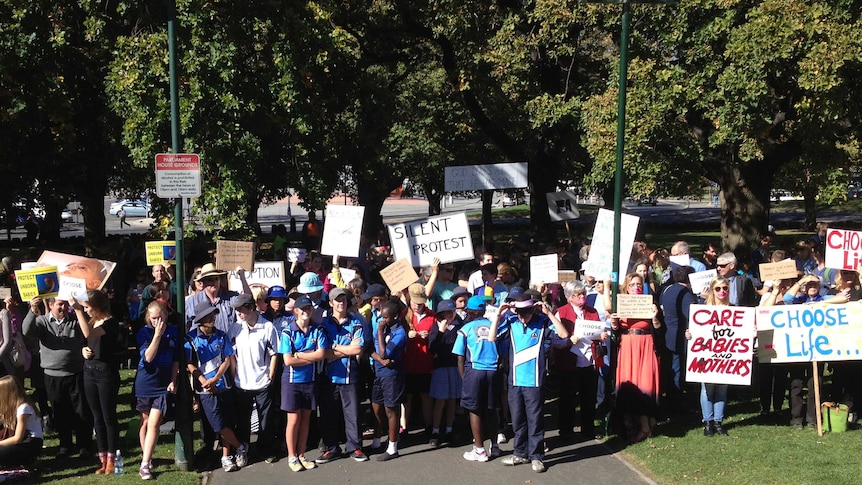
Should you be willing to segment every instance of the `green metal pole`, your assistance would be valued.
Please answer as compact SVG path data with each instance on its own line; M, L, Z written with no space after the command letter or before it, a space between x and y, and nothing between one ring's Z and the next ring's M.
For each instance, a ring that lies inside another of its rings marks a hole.
M621 250L621 229L623 160L625 141L625 120L629 30L630 20L630 4L628 0L622 0L622 22L620 44L620 53L617 140L614 201L614 224L613 259L611 280L612 312L616 312L620 280L621 280L619 259Z
M189 471L193 466L193 423L191 390L187 385L187 370L183 352L181 352L177 390L177 400L175 416L175 464L180 471ZM169 61L172 151L177 154L183 152L180 128L175 29L176 19L176 0L169 0L168 23ZM174 223L176 254L177 311L180 316L182 327L178 329L181 334L185 335L185 284L183 256L183 198L179 197L174 200Z

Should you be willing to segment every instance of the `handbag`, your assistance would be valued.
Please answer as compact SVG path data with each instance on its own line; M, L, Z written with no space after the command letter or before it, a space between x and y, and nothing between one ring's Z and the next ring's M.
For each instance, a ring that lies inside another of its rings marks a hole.
M12 339L12 346L10 354L10 357L14 367L19 368L27 368L29 353L26 347L26 345L20 333L14 333Z

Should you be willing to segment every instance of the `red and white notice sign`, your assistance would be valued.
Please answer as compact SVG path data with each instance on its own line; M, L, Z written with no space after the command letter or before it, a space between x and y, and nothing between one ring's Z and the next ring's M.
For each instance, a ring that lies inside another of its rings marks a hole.
M177 154L164 153L155 155L156 183L156 192L158 197L165 198L199 197L201 193L200 158L198 154Z

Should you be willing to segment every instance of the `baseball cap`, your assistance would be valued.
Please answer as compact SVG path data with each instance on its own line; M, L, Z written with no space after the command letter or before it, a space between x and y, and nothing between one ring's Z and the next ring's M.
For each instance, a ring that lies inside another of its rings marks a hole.
M506 298L506 301L514 301L520 296L524 294L524 292L523 288L519 287L514 287L509 290L509 291Z
M453 300L441 300L436 306L435 310L437 314L448 311L453 311L456 309Z
M328 297L329 300L335 300L342 296L346 296L349 300L352 295L344 288L337 287L332 289L329 294Z
M364 300L369 300L374 297L384 297L386 291L384 286L380 284L373 284L368 287L365 293L362 294L361 297Z
M471 296L468 301L466 307L467 311L468 310L484 311L486 307L486 303L483 297L479 296Z
M313 307L313 302L308 296L304 295L296 300L294 304L294 308L299 308L301 309L309 307Z
M239 308L245 305L255 305L254 299L250 295L246 294L240 294L232 298L231 303L232 308Z

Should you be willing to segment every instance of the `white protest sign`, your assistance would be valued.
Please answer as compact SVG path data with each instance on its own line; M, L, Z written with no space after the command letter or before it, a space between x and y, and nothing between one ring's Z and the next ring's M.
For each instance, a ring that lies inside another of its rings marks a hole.
M853 270L856 271L862 261L862 232L837 229L828 229L826 239L825 266L829 268Z
M758 361L762 363L862 360L862 305L854 303L842 304L784 305L757 308Z
M359 245L365 209L363 206L331 205L327 205L325 213L325 222L322 240L321 253L327 255L335 255L353 257L359 257Z
M669 256L670 262L680 266L690 266L690 257L687 253L682 255L675 255Z
M574 334L579 340L600 340L602 332L606 331L606 326L604 322L578 319L575 323Z
M389 225L388 229L393 251L396 259L408 259L412 267L430 265L435 257L440 259L441 263L469 260L474 259L474 252L468 223L465 213L457 213L393 225Z
M559 261L557 253L544 255L534 256L530 257L530 274L531 284L553 283L557 282L559 278L558 271L558 263Z
M633 294L618 293L617 298L617 315L621 318L643 319L652 318L654 311L654 303L651 295Z
M560 221L576 219L580 216L576 203L577 196L574 192L564 191L565 192L546 193L547 204L551 221Z
M59 290L57 298L63 300L70 301L70 297L74 297L77 301L87 301L87 292L86 281L81 278L68 277L60 275L58 278L59 280Z
M287 247L287 262L298 262L300 263L305 262L307 251L305 248Z
M352 269L344 268L339 268L339 272L341 273L342 279L345 283L349 283L352 280L357 277L357 271Z
M603 280L609 276L612 271L613 261L614 217L614 212L606 209L599 209L589 254L588 264L584 265L586 274ZM619 266L621 274L627 272L631 252L631 248L634 242L639 222L639 217L623 213L621 219Z
M477 190L489 190L511 188L522 188L528 186L528 165L525 161L517 163L506 163L445 167L444 188L446 192Z
M255 263L254 271L245 273L246 279L250 286L264 286L268 288L274 286L285 286L285 278L284 263L280 261L271 261L261 262L259 261ZM235 271L228 272L228 288L233 291L242 292L243 288L239 277Z
M708 288L711 281L717 277L717 270L715 269L689 274L689 281L692 291L695 295L699 295L707 288Z
M688 342L686 381L721 384L750 385L754 344L756 308L724 306L702 305L691 305L688 329L693 337Z

